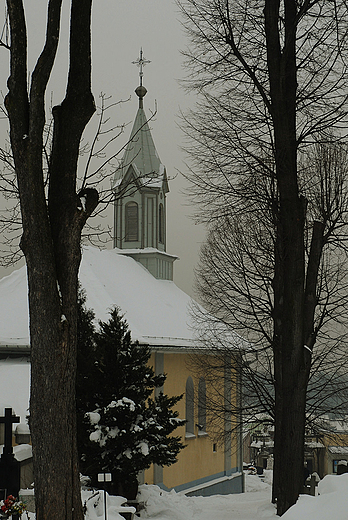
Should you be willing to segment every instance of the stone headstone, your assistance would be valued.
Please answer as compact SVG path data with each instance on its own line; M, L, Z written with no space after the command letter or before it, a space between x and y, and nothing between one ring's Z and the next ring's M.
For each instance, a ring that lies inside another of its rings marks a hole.
M25 503L26 507L29 512L35 513L35 499L34 490L32 489L21 489L19 492L19 500Z
M16 428L15 433L15 440L18 445L23 444L30 444L31 438L31 436L29 428L27 424L20 423Z
M348 468L347 461L345 460L340 460L337 465L337 475L342 475L340 474L348 473Z

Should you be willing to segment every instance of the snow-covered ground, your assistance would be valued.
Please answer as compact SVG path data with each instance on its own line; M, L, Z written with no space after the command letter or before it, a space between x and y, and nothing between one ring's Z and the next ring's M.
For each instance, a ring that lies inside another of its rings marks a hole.
M263 482L257 475L246 475L246 493L230 495L219 495L208 497L186 497L183 493L169 492L162 491L158 486L141 486L139 500L144 502L146 507L141 513L142 520L244 520L273 520L278 518L275 511L275 507L270 503L271 493L271 473L266 471L266 476ZM307 520L311 519L320 520L348 520L348 473L340 476L332 475L327 476L319 483L318 490L319 494L315 497L301 495L296 505L289 509L281 519L288 520ZM89 507L85 520L104 520L103 496L97 507ZM108 520L124 520L115 511L114 497L108 497Z

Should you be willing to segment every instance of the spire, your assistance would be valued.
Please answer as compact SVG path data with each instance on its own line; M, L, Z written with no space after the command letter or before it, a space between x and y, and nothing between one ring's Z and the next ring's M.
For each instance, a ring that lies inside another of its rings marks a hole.
M169 280L173 280L173 263L176 257L166 253L166 195L169 191L168 181L165 167L161 162L154 143L143 106L143 99L146 94L146 90L142 83L143 77L143 67L150 61L145 59L141 48L139 58L132 62L139 67L140 84L135 91L139 99L139 105L129 140L126 146L120 167L115 173L114 182L115 197L114 232L114 245L139 262L157 278Z
M147 92L146 88L143 85L143 67L147 64L152 62L150 60L146 60L143 54L142 47L140 50L140 55L138 59L134 61L131 62L139 67L139 72L140 84L135 91L135 92L139 98L139 108L143 108L143 99Z
M119 179L123 179L130 165L132 165L139 182L144 185L150 188L156 188L163 187L165 194L169 191L165 168L161 162L152 137L151 132L145 112L143 108L143 99L147 92L146 88L143 85L143 70L144 66L151 62L144 57L142 48L141 47L139 58L131 62L139 67L139 71L140 85L136 88L135 92L139 99L139 107L134 122L129 141L126 147L122 162L122 166L115 176L115 182L117 183Z
M162 185L164 172L164 166L162 165L153 140L151 132L145 112L141 105L139 107L134 122L130 137L123 156L123 167L119 173L123 178L130 165L133 165L136 174L140 182L150 186L154 185L157 186ZM138 87L139 89L145 87Z

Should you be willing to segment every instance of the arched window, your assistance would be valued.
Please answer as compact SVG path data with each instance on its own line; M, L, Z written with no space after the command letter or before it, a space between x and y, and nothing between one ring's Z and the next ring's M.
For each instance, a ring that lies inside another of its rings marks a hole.
M194 435L194 386L193 382L192 377L188 377L186 384L186 390L185 394L186 404L186 434Z
M126 204L125 209L125 241L128 242L138 241L138 204L132 201Z
M199 432L205 432L206 430L206 383L203 377L199 380L198 389L198 424Z
M164 239L165 235L164 230L165 226L164 219L164 210L163 205L164 204L160 203L159 208L159 241L160 243L164 243L165 240Z

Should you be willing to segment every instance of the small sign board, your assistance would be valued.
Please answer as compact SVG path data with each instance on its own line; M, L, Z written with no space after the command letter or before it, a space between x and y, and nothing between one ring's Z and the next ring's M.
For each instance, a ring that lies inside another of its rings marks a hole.
M112 477L111 473L98 473L98 482L110 482L112 481Z

